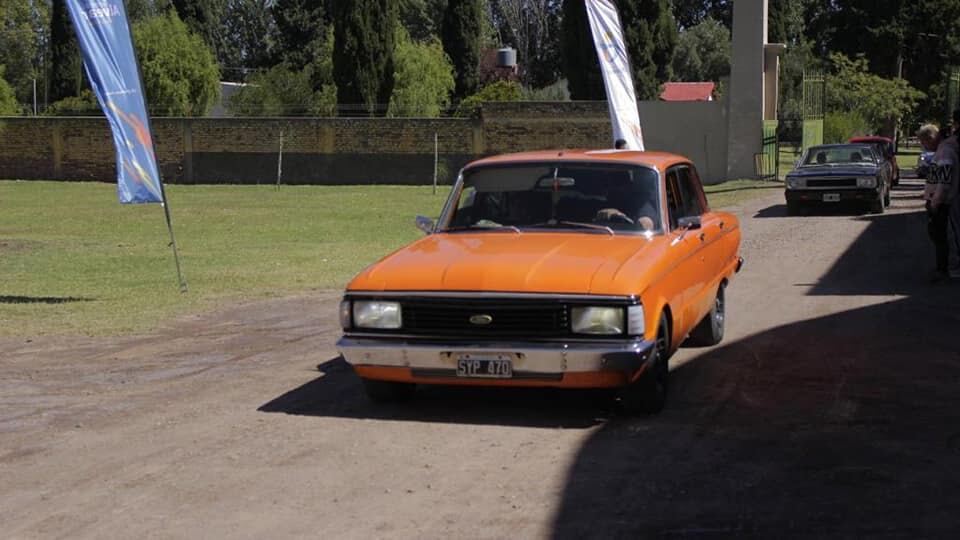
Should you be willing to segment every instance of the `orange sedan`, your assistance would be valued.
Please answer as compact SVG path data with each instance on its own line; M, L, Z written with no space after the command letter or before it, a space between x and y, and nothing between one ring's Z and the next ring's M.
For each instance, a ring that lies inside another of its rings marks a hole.
M619 388L622 407L631 412L657 412L665 405L669 357L687 337L709 346L720 342L724 332L726 284L743 264L738 255L741 231L736 216L709 210L695 166L689 160L673 154L627 151L530 152L486 158L469 164L461 173L436 222L420 217L416 223L428 235L369 266L349 283L339 312L344 334L337 347L363 381L368 394L374 401L412 397L417 384L592 388Z

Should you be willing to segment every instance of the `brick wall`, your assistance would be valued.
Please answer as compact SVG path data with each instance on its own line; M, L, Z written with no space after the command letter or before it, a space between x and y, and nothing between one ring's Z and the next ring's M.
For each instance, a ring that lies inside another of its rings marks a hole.
M361 183L426 184L432 182L435 135L441 159L442 182L449 182L458 169L472 159L491 154L536 149L609 147L611 136L606 102L570 102L562 103L487 103L478 119L210 118L155 118L152 123L161 173L167 183L276 183L279 152L282 140L282 179L283 183L338 184ZM104 118L15 118L0 118L0 178L110 181L115 175L113 143ZM722 179L727 157L711 147L712 140L726 140L725 108L718 103L674 104L641 102L641 116L649 148L689 155L709 181Z

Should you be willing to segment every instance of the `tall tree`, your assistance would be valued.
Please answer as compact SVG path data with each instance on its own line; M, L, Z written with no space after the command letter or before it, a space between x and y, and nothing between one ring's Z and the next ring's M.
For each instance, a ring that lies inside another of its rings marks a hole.
M563 4L556 0L489 0L496 28L503 45L512 45L518 52L521 80L529 87L543 88L557 81L561 70L559 49L560 45L560 18Z
M720 22L728 28L732 28L732 6L733 0L672 0L673 15L681 29L688 29L699 24L707 18L711 18ZM772 5L779 0L771 0Z
M275 23L275 62L285 62L292 70L302 70L316 58L326 39L328 20L323 2L315 0L274 0L271 10ZM342 11L358 9L369 0L360 0L356 2L337 2Z
M395 0L356 0L352 2L336 2L333 9L334 33L333 75L337 88L338 104L343 105L360 105L367 114L377 114L377 105L388 105L394 86L394 69L395 29L398 22L397 4Z
M454 93L457 101L476 92L479 84L479 74L481 23L482 12L479 0L449 0L443 19L442 30L442 38L443 48L454 64L456 85Z
M661 84L672 78L672 65L677 39L677 31L668 0L619 0L617 3L624 32L624 37L631 63L632 73L637 96L639 100L654 99L659 95Z
M164 14L142 20L133 25L134 45L141 69L145 93L150 110L157 114L173 116L204 116L219 96L219 74L217 65L211 51L200 36L192 32L171 10Z
M50 14L48 2L44 0L0 0L0 64L6 65L6 76L19 102L26 103L32 101L33 84L34 80L38 81L38 93L41 101L43 97L43 86L45 66L47 62L48 39L50 28L49 18Z
M562 6L561 35L561 55L563 72L566 77L571 100L606 100L604 84L587 16L584 0L564 0Z
M201 37L215 56L219 60L223 44L223 23L226 10L226 0L172 0L172 4L181 20L185 23L190 30Z
M83 84L80 53L78 43L74 32L65 0L53 0L51 14L51 28L50 32L51 46L49 89L49 98L51 102L79 95Z
M226 80L241 82L245 81L247 73L257 69L265 68L271 65L270 51L275 48L272 41L277 34L274 30L274 21L269 8L274 4L273 0L228 0L225 8L224 35L220 56L222 74Z
M673 62L673 70L678 80L687 82L710 81L717 82L730 74L731 44L731 35L729 30L719 22L711 18L707 18L695 26L684 30L679 35L678 44Z

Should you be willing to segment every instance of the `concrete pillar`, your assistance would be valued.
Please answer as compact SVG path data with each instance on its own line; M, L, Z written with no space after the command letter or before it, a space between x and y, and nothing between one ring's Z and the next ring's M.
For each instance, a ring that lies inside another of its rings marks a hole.
M736 0L733 4L732 60L728 106L728 116L729 120L727 174L728 178L743 178L756 176L755 155L761 152L762 148L765 97L764 86L765 48L767 41L768 0Z

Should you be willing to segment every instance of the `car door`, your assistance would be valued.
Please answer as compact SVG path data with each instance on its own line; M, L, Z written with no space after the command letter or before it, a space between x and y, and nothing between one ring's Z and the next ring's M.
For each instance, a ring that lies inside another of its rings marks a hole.
M701 262L699 293L694 301L700 315L697 321L710 310L713 304L715 289L715 282L728 258L723 238L727 225L720 214L710 211L706 199L698 173L692 163L678 167L678 180L681 194L685 201L686 213L690 216L699 216L701 220L701 228L694 232L698 241L697 252Z
M684 166L675 166L668 169L666 177L666 189L671 240L670 247L677 262L669 278L683 290L681 296L683 304L678 311L675 305L674 316L681 315L674 330L675 338L682 338L702 318L703 310L702 301L707 262L702 247L704 241L701 237L702 229L684 229L679 226L680 219L686 217L702 216L702 203L689 188L689 170Z

